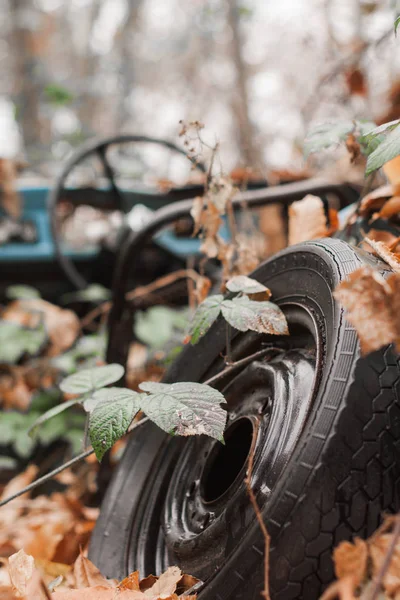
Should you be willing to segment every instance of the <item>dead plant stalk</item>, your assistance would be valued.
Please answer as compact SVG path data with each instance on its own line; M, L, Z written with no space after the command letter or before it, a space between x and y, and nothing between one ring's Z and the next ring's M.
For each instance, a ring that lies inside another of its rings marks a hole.
M260 593L266 600L270 600L269 585L269 562L270 538L260 510L253 490L251 486L251 482L255 450L260 424L260 420L257 420L254 428L252 442L249 454L247 474L245 480L245 485L257 519L264 538L264 590Z

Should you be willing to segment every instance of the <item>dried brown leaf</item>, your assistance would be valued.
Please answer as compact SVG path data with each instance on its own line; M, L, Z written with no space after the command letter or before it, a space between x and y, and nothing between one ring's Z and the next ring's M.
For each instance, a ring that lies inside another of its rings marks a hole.
M400 277L396 272L386 280L375 270L368 266L364 266L352 273L346 281L341 282L334 292L335 297L347 311L347 319L355 328L358 334L362 353L365 354L374 351L387 344L394 343L400 349L400 322L398 318L400 306Z
M200 580L190 575L184 574L179 581L177 585L176 592L178 595L182 595L185 592L190 589L200 581Z
M15 600L18 598L11 587L7 586L0 585L0 599L3 600Z
M144 598L150 598L155 600L160 597L165 598L174 593L176 589L178 581L181 579L182 575L181 571L177 566L172 566L167 569L158 579L153 585L153 586L144 592Z
M255 269L259 265L264 252L264 240L262 236L253 235L249 236L244 233L238 233L236 237L237 247L236 249L237 255L234 265L234 274L241 275L245 275Z
M2 313L1 317L28 327L36 327L40 321L41 316L44 320L44 324L51 342L48 352L48 356L54 356L59 354L68 349L75 341L80 331L80 323L78 317L73 311L66 309L62 309L42 299L31 299L29 300L18 300L10 304Z
M353 164L361 154L361 149L359 144L356 139L356 138L353 133L350 133L347 137L345 142L346 148L350 155L350 159Z
M373 240L367 237L363 240L373 249L374 253L378 256L392 268L395 272L400 273L400 261L398 257L393 253L387 245L382 242Z
M20 217L22 210L22 203L20 194L18 192L16 184L17 176L17 166L14 160L4 158L0 158L0 184L1 188L0 195L0 203L4 209L12 218L17 219Z
M272 205L261 208L259 212L259 227L261 232L265 238L265 255L270 256L282 249L286 247L287 243L286 234L286 225L281 206L277 205Z
M393 538L393 534L386 533L371 539L369 543L369 549L372 562L372 575L374 579L378 574L380 572ZM391 597L392 597L400 592L400 544L398 543L395 547L387 570L383 578L383 587L386 593Z
M144 600L144 595L140 592L129 590L123 590L117 594L115 589L99 586L95 586L77 590L57 591L52 594L52 600L131 600Z
M337 598L340 600L355 600L355 597L353 593L354 586L351 577L347 577L333 583L328 587L320 598L320 600L333 600Z
M397 156L383 165L383 170L387 178L392 185L397 186L400 184L400 156Z
M390 218L396 215L400 212L400 196L394 196L388 200L383 206L380 211L378 216L384 218Z
M323 202L319 197L309 194L299 201L292 203L289 208L289 227L288 244L291 245L302 242L327 236L329 232L327 226Z
M7 410L14 409L22 411L26 411L29 407L32 395L21 372L18 368L12 366L7 369L7 367L4 368L4 372L0 376L0 401L2 408Z
M363 198L360 204L359 211L360 215L365 216L380 208L384 205L386 201L394 195L394 189L392 185L388 184L380 187L374 190L365 196Z
M31 483L35 478L38 472L38 467L35 465L29 465L24 472L19 474L10 481L5 487L0 498L2 500L18 492ZM29 496L29 492L21 496L10 503L0 508L0 525L2 528L2 534L4 534L4 528L15 522L22 512L24 503Z
M26 554L22 548L21 550L9 557L9 564L8 566L11 582L16 591L19 596L23 597L27 595L27 585L33 574L35 567L34 559L33 556Z
M130 590L141 591L139 585L139 571L135 571L125 578L118 584L117 588L119 591L128 589Z
M211 286L211 281L208 277L201 276L196 279L194 295L198 304L202 303L207 297Z
M352 544L346 541L341 543L334 551L333 556L335 568L335 572L338 579L342 579L347 577L351 577L355 588L359 586L365 578L367 574L368 547L365 541L357 537Z
M109 587L115 587L115 584L105 578L90 560L83 555L81 550L80 553L74 564L74 572L76 587L79 589L98 586Z
M197 235L201 227L202 223L202 215L204 204L204 198L200 196L194 198L192 206L190 213L193 219L194 223L194 230L193 235Z
M157 577L153 575L149 575L141 580L140 583L140 590L143 592L149 589L154 585L157 580Z
M351 66L345 73L345 77L348 88L351 95L367 96L368 92L368 88L366 79L364 74L361 69L355 66Z
M385 243L391 251L396 251L399 243L400 239L388 231L375 229L370 229L368 232L368 238L373 240L377 242L378 241Z

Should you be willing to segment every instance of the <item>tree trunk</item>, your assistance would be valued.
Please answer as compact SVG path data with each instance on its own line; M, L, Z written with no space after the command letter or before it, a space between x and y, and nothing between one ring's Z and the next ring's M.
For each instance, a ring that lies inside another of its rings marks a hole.
M231 52L236 73L236 88L233 94L233 108L237 123L240 149L242 158L247 166L257 167L260 161L256 149L254 139L254 130L249 113L249 104L247 86L247 71L242 54L242 43L240 30L239 13L237 0L226 0L227 4L228 18L228 23L232 31Z

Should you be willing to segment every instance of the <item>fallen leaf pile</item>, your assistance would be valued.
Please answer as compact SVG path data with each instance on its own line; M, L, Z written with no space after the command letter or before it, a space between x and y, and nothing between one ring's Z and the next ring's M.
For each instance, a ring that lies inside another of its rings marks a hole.
M134 572L120 582L113 579L106 579L90 560L81 551L73 566L37 561L22 549L8 558L7 575L3 577L3 585L0 585L0 598L15 600L19 598L43 600L114 600L118 598L122 600L178 600L178 592L180 600L195 600L196 595L188 595L184 592L190 589L199 580L183 575L178 567L169 567L160 577L150 576L140 581L138 571Z
M320 600L326 600L337 597L343 600L352 600L357 597L363 600L368 600L374 597L381 600L398 599L400 595L400 542L393 528L400 516L395 517L388 517L380 529L375 532L372 537L365 541L357 537L352 543L344 541L334 550L333 557L337 580L325 592Z
M76 492L77 488L74 484L74 478L71 474L72 485L65 493L56 492L49 496L39 496L33 499L27 494L22 495L0 509L0 557L6 558L23 548L38 561L61 563L69 565L74 562L79 553L79 548L87 545L98 515L98 509L84 506ZM27 469L9 482L3 490L0 501L21 490L38 476L38 468L34 465L30 465Z

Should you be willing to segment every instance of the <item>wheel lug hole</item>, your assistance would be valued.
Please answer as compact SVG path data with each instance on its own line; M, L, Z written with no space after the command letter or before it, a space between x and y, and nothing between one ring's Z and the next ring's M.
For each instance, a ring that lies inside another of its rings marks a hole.
M211 517L210 513L206 513L203 518L201 525L201 529L205 529L208 525L210 521L210 517Z

